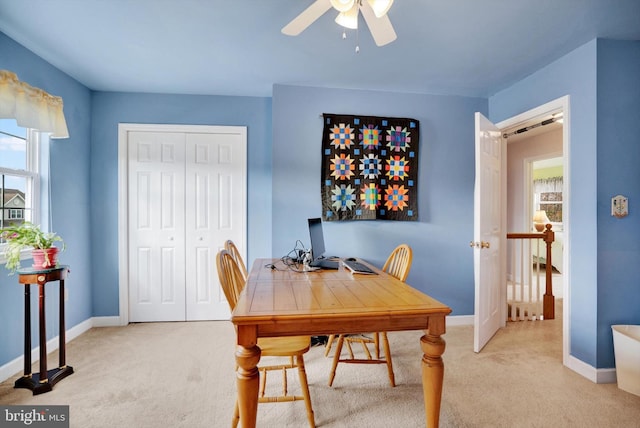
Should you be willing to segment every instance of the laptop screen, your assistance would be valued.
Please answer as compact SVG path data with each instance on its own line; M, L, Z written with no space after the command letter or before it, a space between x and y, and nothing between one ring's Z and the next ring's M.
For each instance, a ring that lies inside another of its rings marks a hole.
M308 220L312 260L316 260L320 258L324 255L325 249L323 234L322 223L320 218L312 218Z

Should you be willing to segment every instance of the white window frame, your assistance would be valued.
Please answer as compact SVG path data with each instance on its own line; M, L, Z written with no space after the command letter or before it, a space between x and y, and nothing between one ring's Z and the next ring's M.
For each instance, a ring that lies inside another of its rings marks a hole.
M9 211L9 216L7 217L11 220L24 220L25 216L24 217L25 209L21 208L6 208L4 209Z
M40 217L40 205L42 198L40 187L40 176L41 168L40 149L41 133L31 128L26 128L26 170L22 170L0 167L0 174L27 178L27 187L25 190L25 198L29 195L32 197L30 202L25 201L26 206L31 206L30 215L25 215L28 211L25 209L24 221L36 222ZM6 258L3 251L5 244L0 244L0 264L6 264ZM21 256L21 260L31 258L31 251L27 249L22 251Z

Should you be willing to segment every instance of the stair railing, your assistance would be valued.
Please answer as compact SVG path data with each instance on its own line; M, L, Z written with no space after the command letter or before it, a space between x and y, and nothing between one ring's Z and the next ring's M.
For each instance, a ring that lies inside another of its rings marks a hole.
M532 318L534 314L542 319L555 319L555 305L552 284L552 244L556 237L551 224L546 224L543 233L507 233L507 239L512 240L511 269L511 278L506 280L511 293L511 320ZM546 245L545 272L545 290L542 300L539 295L540 291L539 276L540 254L537 250L535 260L531 251L533 240L542 240ZM538 273L537 285L532 284L532 269L534 262ZM542 302L542 309L540 312L540 302ZM515 240L520 240L518 246ZM526 275L529 280L524 280ZM517 265L520 264L518 272Z

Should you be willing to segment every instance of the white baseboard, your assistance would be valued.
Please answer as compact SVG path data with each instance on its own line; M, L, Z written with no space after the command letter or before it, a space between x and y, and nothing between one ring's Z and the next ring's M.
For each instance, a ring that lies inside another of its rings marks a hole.
M116 316L112 316L110 317L96 317L92 318L93 322L93 327L114 327L121 326L120 317Z
M449 326L457 326L470 325L474 325L474 316L472 315L462 315L458 316L447 316L446 321L446 325Z
M598 369L570 355L566 364L565 365L572 370L595 383L616 383L617 381L615 368L610 368Z
M120 326L120 317L96 317L90 318L74 326L66 331L66 343L68 343L93 327L99 327ZM0 367L0 383L19 373L24 370L24 356L21 356L1 366ZM59 348L59 335L47 341L47 352L49 353ZM32 363L39 361L39 346L32 349L31 356Z
M617 377L615 368L609 368L605 369L596 369L597 371L596 379L596 383L617 383Z

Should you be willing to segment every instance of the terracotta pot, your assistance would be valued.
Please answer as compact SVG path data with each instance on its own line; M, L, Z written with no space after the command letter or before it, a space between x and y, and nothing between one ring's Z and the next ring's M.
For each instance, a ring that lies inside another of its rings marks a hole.
M33 269L46 269L55 267L57 264L57 259L58 247L52 247L47 249L35 249L32 251L33 259Z

